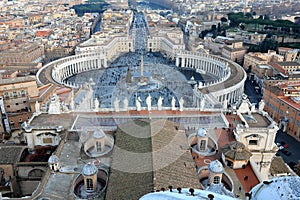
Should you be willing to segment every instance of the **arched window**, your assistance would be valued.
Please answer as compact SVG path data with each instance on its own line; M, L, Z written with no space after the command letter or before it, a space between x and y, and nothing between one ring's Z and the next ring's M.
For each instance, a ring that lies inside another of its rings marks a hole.
M97 141L96 144L97 148L97 152L101 152L101 142Z
M86 188L87 190L92 191L93 191L93 180L89 178L86 179L86 185L87 183Z
M213 180L214 185L215 184L219 184L220 182L220 177L219 176L215 176Z
M206 151L206 140L201 140L200 145L200 150L204 151L205 149Z

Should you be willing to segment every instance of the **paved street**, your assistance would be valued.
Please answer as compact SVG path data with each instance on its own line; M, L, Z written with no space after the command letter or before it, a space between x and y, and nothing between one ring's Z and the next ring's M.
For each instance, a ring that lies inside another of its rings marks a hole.
M275 141L276 143L284 141L287 145L288 143L288 148L286 150L290 152L291 152L291 154L290 156L286 156L286 155L281 152L283 151L278 151L278 153L284 160L287 164L293 161L297 163L300 159L300 152L299 150L300 142L296 141L293 137L285 133L283 133L280 129L277 133L277 135Z
M261 89L257 90L254 88L259 86L254 82L252 84L251 80L249 80L247 79L245 83L244 90L245 88L245 94L247 94L249 99L251 103L254 103L258 104L262 98L262 94L261 94L260 90Z

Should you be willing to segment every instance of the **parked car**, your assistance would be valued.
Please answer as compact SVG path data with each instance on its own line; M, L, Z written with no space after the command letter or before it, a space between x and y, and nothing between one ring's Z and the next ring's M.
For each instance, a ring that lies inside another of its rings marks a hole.
M291 154L292 153L286 150L287 151L283 152L286 156L290 156Z
M284 149L284 147L283 146L279 146L278 149L280 151Z

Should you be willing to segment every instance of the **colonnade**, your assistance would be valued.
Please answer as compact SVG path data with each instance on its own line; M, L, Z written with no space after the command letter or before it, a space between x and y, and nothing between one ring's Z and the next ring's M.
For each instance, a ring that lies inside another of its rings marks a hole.
M75 88L80 86L74 83L70 83L66 82L66 79L76 74L83 72L97 69L106 68L107 66L107 60L105 54L101 53L88 53L86 54L81 54L60 59L56 61L52 62L47 65L47 67L52 67L52 76L53 80L60 84L62 84Z
M246 79L246 74L241 66L231 61L221 57L213 55L206 54L195 52L182 51L176 54L176 67L182 67L191 68L195 69L201 73L208 73L217 77L216 80L202 84L198 85L197 89L194 89L194 95L195 105L200 105L201 100L204 95L211 100L213 96L221 104L235 103L241 97L244 92L244 83ZM236 76L242 76L237 78Z

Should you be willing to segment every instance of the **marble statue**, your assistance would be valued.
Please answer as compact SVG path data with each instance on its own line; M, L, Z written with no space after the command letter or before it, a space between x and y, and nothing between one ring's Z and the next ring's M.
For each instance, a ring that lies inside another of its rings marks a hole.
M50 99L49 109L48 110L48 114L61 114L62 110L61 112L61 106L58 95L57 94L53 94L53 95Z
M120 101L117 97L114 101L114 108L115 112L119 112L119 103Z
M228 107L228 100L226 98L223 102L223 109L227 109Z
M180 109L179 109L182 113L184 106L183 108L184 101L185 100L181 97L179 101L179 103Z
M96 113L99 109L99 102L97 98L95 98L94 101L94 111L96 111Z
M249 111L254 112L255 112L255 103L252 103L251 106L251 110Z
M40 112L40 103L39 105L38 101L36 101L35 106L35 113L39 114Z
M151 109L151 103L152 99L150 93L146 99L147 109L149 112Z
M63 113L64 112L69 112L69 110L66 104L64 103L66 102L62 102L61 105Z
M158 110L162 110L163 98L160 96L157 103L158 107Z
M136 100L136 109L137 111L141 111L141 103L142 101L140 97L139 96Z
M203 84L200 80L198 83L198 87L199 89L203 87Z
M205 106L205 97L203 96L202 100L201 98L200 106L200 110L203 111Z
M70 110L74 110L75 108L75 104L73 96L72 96L70 101L70 105L68 106L70 106Z
M194 90L197 91L198 85L196 83L194 86Z
M176 100L173 95L171 102L171 108L172 110L176 110L175 103L176 105Z
M128 111L126 110L128 110L128 106L129 102L126 96L124 100L123 101L124 108L123 106L124 110Z
M265 103L263 99L259 102L259 111L263 111L264 109Z

